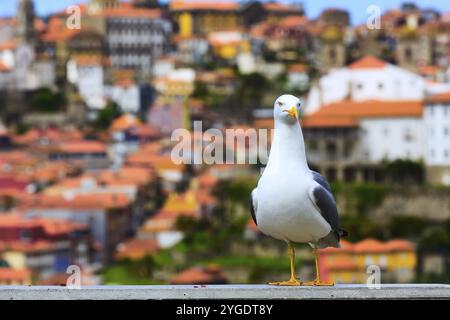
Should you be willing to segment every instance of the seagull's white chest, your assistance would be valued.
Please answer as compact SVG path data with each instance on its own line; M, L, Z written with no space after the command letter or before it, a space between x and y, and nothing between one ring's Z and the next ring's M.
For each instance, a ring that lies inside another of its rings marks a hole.
M320 213L309 197L309 191L314 182L310 176L294 171L282 169L275 174L262 176L257 191L258 205L256 216L259 229L266 234L281 240L290 240L296 242L314 242L326 236L331 230L330 226L322 217Z

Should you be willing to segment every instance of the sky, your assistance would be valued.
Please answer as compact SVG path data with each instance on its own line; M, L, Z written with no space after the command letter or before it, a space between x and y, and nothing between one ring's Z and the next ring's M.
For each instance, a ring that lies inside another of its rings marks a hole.
M386 9L398 8L403 2L413 2L422 8L433 8L443 12L450 11L450 0L278 0L289 3L302 2L309 18L316 18L324 8L334 7L347 9L350 13L353 25L362 23L367 20L368 15L366 12L368 5L378 5L383 13ZM87 2L89 0L34 0L36 10L39 15L43 16L56 11L63 9L72 4ZM0 0L0 16L8 16L15 15L19 0Z

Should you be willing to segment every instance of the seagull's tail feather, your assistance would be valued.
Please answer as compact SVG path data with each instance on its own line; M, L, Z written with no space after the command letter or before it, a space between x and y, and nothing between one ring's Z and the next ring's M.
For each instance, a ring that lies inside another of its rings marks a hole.
M318 241L318 247L321 248L332 247L339 248L341 247L339 242L342 237L344 237L348 236L348 232L344 230L340 229L337 231L331 231L327 236L323 238Z
M344 238L348 236L350 234L345 230L341 229L337 232L339 232L339 236L340 238Z

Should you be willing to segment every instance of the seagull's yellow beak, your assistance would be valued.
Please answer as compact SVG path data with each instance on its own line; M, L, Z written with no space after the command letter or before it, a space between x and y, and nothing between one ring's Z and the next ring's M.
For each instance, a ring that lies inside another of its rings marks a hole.
M296 119L298 119L298 112L295 106L292 107L288 110L283 110L283 112L286 112L291 116Z

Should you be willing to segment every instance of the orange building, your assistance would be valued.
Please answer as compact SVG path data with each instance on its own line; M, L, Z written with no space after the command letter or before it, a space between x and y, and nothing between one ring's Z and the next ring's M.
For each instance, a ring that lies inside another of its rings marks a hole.
M414 243L401 239L395 239L384 242L369 238L356 243L351 243L344 240L341 241L341 248L327 248L320 251L321 266L324 277L337 283L366 283L367 279L371 274L367 272L369 266L376 266L380 268L382 282L409 282L414 279L417 260Z

